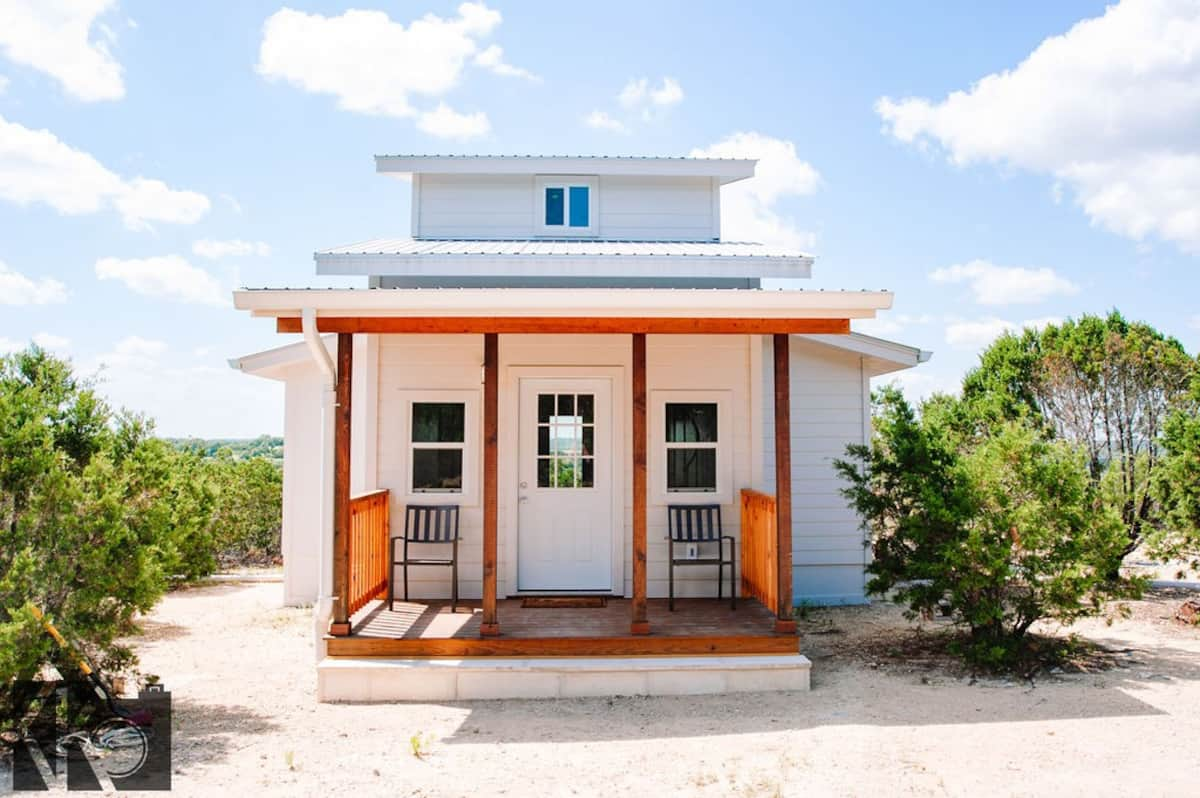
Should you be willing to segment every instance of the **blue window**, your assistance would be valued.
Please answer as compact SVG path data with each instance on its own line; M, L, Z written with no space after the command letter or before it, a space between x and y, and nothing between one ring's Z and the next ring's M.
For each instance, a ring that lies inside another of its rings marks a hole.
M563 188L546 188L545 193L545 224L548 226L560 226L564 224L564 212L565 200ZM572 213L572 223L574 223L574 216Z
M574 227L581 227L585 228L589 226L589 188L585 186L570 186L569 191L569 226Z

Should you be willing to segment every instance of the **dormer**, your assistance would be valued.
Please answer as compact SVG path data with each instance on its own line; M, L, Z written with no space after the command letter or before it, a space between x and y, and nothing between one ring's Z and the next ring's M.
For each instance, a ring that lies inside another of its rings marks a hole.
M376 171L412 179L412 236L417 239L612 239L650 241L720 241L720 186L754 176L754 160L630 157L488 156L400 156L377 156Z
M755 160L717 158L566 156L446 156L376 155L376 172L405 180L411 185L411 237L374 239L315 253L318 274L369 275L373 287L758 287L762 278L808 278L813 259L803 252L749 242L728 242L721 239L721 187L754 176Z

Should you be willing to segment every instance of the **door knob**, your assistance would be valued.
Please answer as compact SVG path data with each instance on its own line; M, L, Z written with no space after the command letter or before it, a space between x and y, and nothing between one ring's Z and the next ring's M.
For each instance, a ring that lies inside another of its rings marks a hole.
M528 483L524 481L523 481L519 483L519 487L523 489L528 487Z
M523 496L519 496L518 501L519 502L525 502L528 500L528 496L527 496L521 495Z

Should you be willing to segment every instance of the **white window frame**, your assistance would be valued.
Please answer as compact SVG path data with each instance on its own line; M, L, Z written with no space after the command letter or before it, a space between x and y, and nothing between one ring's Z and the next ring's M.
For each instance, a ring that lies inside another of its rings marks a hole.
M731 418L732 390L656 390L650 392L650 470L655 502L662 504L730 504L733 500L733 432ZM717 405L716 480L716 491L668 491L667 452L669 448L710 448L712 444L702 443L667 444L665 423L666 405L678 403L708 403Z
M536 200L535 204L537 215L535 228L541 236L561 237L583 237L596 236L598 232L598 180L594 177L584 176L556 175L554 176L538 176L535 181ZM570 214L570 187L588 187L588 227L573 227L569 226ZM564 225L545 225L545 201L547 188L562 188L564 192Z
M471 506L478 504L480 412L479 392L467 390L422 390L402 392L401 442L405 449L402 464L402 494L406 503L429 504L456 504ZM462 449L462 488L458 491L414 491L412 484L414 450L419 449L456 449ZM413 405L418 403L458 403L464 405L464 439L462 443L414 442L412 424Z

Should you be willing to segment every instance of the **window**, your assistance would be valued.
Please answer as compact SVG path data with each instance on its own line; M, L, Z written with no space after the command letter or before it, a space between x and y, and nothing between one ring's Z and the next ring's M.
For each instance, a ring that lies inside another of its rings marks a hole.
M411 489L413 493L463 493L466 408L463 402L413 402L411 406Z
M595 481L595 394L565 394L539 393L537 399L538 416L537 483L539 488L593 488Z
M696 492L713 493L717 492L718 426L718 405L714 402L666 402L665 406L666 480L667 492Z
M540 197L540 230L542 234L563 236L595 234L595 182L593 178L579 177L538 178L537 186Z

